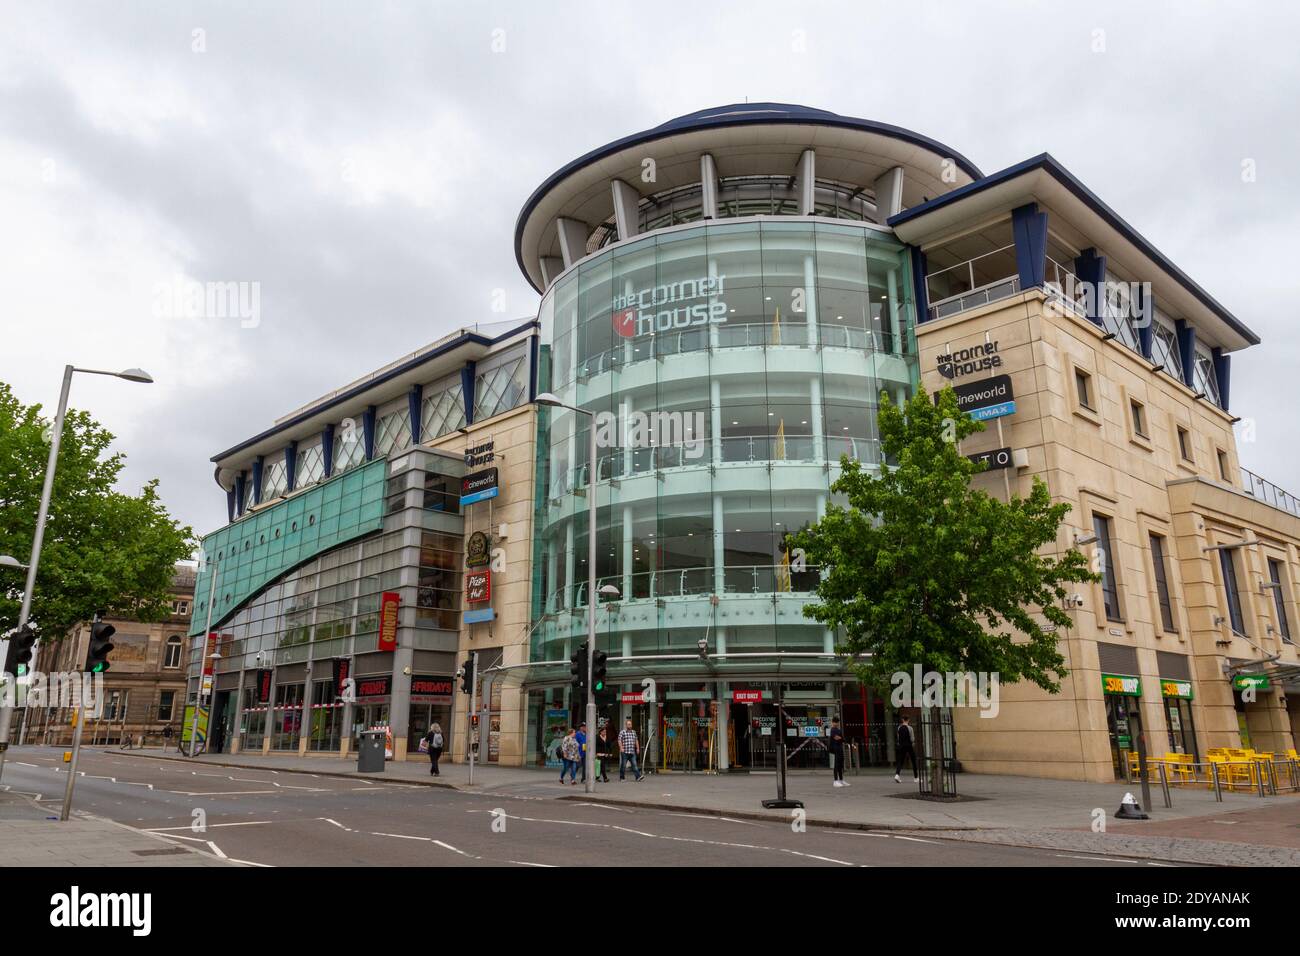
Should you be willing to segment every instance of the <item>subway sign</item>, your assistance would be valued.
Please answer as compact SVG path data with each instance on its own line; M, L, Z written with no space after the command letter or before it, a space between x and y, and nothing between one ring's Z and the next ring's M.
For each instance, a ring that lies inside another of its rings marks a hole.
M1141 685L1139 677L1130 675L1120 675L1102 674L1102 685L1104 694L1111 695L1141 696Z
M1240 674L1233 677L1232 683L1233 689L1237 691L1252 689L1257 691L1268 690L1270 686L1269 677L1262 675L1254 675Z
M1191 681L1161 679L1161 697L1189 700L1193 699L1193 689Z
M708 276L664 284L617 296L612 301L611 312L614 331L621 337L633 338L703 325L725 323L727 314L727 304L719 298L711 302L698 300L723 296L726 275Z

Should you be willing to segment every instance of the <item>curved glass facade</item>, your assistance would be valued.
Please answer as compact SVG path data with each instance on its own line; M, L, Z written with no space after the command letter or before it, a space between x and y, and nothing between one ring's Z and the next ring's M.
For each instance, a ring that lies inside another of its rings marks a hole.
M808 524L824 511L842 454L871 465L880 462L875 418L882 389L896 402L910 396L917 380L908 252L888 233L863 223L754 219L684 225L611 246L571 268L548 289L539 308L549 392L596 417L551 408L543 420L542 448L547 449L538 487L532 661L562 661L585 636L586 615L569 613L587 606L588 491L594 471L598 507L597 575L623 595L617 607L601 615L599 645L613 656L697 653L699 641L707 638L711 654L832 650L832 635L801 613L818 574L783 552L783 536ZM588 451L593 420L598 448L594 469Z

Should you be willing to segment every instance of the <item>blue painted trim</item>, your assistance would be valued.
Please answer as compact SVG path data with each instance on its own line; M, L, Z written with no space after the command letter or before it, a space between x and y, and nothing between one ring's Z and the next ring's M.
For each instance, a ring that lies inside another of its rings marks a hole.
M1018 273L1022 290L1041 287L1045 280L1047 224L1047 214L1039 211L1035 202L1012 209L1012 223Z
M411 433L411 445L419 445L421 441L422 407L422 385L414 384L408 391L408 404L409 422Z
M1183 382L1189 388L1194 389L1195 353L1196 330L1185 320L1176 318L1175 323L1180 356L1183 368Z
M259 455L255 458L252 468L253 490L253 504L260 504L262 496L262 486L264 462L264 456Z
M926 282L927 262L925 254L919 247L909 246L911 263L914 299L918 324L930 320L928 302L928 290Z
M577 172L621 151L685 132L759 125L810 125L863 131L882 135L926 149L941 159L950 159L969 176L977 180L984 175L970 160L944 144L911 130L870 120L844 116L828 111L798 105L770 103L733 104L702 110L679 117L651 129L629 135L600 147L566 164L546 179L529 197L517 218L514 241L517 263L531 285L532 280L524 261L522 241L525 224L542 199L562 181Z
M332 423L326 425L322 432L323 476L327 479L332 476L334 465L334 442L336 426Z
M1141 323L1137 329L1140 352L1149 361L1153 361L1153 351L1155 316L1153 296L1149 295L1149 286L1145 282L1138 285L1136 310Z
M463 623L467 624L491 622L495 619L495 610L490 607L482 609L463 611L462 617Z
M533 336L530 341L529 395L528 400L531 404L536 398L540 367L539 356L540 340L538 336Z
M1092 288L1088 300L1090 306L1088 319L1100 327L1103 323L1101 312L1105 302L1105 286L1107 271L1107 260L1105 256L1099 256L1094 248L1087 248L1074 261L1074 270L1079 280Z
M375 443L375 434L377 410L376 406L370 404L363 413L363 436L365 460L373 459Z
M236 516L242 516L245 510L246 488L247 486L246 473L242 471L235 477L236 511Z
M296 486L296 456L298 443L296 440L289 443L285 449L286 488L287 492L292 492Z
M540 323L535 319L530 319L496 337L488 337L475 332L466 332L457 338L401 364L342 393L327 401L314 406L301 414L215 455L210 460L217 463L320 415L324 411L349 403L359 396L428 362L467 344L490 346L515 336L528 329L540 330Z
M893 227L1041 168L1059 182L1099 216L1156 263L1204 305L1251 345L1259 344L1260 338L1187 275L1049 154L1043 153L890 217L887 224Z
M1220 398L1219 405L1225 411L1229 411L1229 394L1231 363L1231 356L1223 352L1222 348L1214 347L1211 351L1215 373Z
M466 426L472 425L474 421L475 389L476 375L476 362L471 360L464 365L461 371L462 396L464 407Z

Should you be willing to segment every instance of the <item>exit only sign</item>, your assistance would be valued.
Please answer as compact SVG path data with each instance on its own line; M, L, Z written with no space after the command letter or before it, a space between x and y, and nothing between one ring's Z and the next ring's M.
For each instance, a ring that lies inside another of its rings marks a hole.
M762 690L755 690L746 689L744 690L733 690L733 700L735 703L748 704L760 703L762 699Z

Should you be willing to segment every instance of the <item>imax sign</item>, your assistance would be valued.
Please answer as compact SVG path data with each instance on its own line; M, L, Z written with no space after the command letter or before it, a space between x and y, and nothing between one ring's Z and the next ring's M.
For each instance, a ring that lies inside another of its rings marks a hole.
M614 330L622 337L632 338L726 321L727 305L720 298L710 302L697 300L720 296L724 293L725 275L669 283L615 297L612 304L612 318Z

